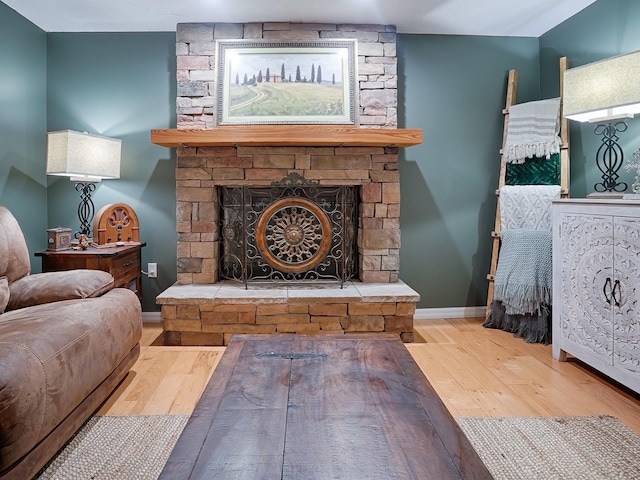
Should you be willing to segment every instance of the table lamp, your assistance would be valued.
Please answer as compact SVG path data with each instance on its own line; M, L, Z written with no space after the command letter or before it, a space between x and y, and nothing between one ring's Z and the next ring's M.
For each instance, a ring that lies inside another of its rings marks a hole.
M47 175L66 176L74 182L76 191L80 192L81 201L78 207L78 215L80 223L80 230L74 235L77 239L81 234L91 238L91 227L95 209L91 196L96 187L96 183L104 179L115 179L120 178L121 140L69 130L48 132L47 147L47 160L46 171Z
M640 50L566 70L563 79L563 116L574 121L597 123L593 133L602 136L601 143L596 154L596 163L602 174L602 182L594 185L595 192L624 192L628 184L618 181L619 177L618 172L624 161L624 153L618 142L618 134L627 130L627 123L623 120L631 118L640 111Z

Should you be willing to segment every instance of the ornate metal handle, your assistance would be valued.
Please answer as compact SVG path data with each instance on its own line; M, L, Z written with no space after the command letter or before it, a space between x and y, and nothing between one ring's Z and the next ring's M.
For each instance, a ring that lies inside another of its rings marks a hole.
M130 261L128 262L123 264L122 267L125 268L134 264L136 262L134 261Z
M619 280L615 280L612 291L612 297L614 301L614 303L616 307L620 307L620 300L616 296L616 291L617 289L620 294L621 285Z
M611 300L608 295L607 292L607 285L611 286L611 279L612 278L608 277L606 279L602 290L606 301L609 304L611 304Z

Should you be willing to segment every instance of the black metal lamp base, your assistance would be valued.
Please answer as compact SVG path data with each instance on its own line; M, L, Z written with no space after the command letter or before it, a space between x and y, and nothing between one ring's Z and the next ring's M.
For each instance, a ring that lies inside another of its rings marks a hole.
M78 207L78 217L80 221L80 230L74 235L77 240L82 234L89 238L91 237L92 222L94 217L95 207L90 194L95 190L96 186L95 183L79 183L81 182L75 184L75 188L80 194L81 201Z
M596 192L625 192L628 186L625 182L618 182L619 177L618 172L622 166L624 161L624 153L618 142L619 138L617 133L626 131L628 127L624 121L620 121L615 123L600 124L595 127L594 134L602 136L601 144L596 153L596 163L599 169L602 173L602 182L594 184L594 188Z

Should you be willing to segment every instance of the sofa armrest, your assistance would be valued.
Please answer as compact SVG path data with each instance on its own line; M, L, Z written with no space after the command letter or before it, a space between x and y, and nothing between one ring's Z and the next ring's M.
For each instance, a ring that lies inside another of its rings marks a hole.
M10 295L6 310L13 310L30 306L66 300L101 296L114 287L114 279L112 275L100 270L78 269L66 271L52 272L28 275L9 284Z

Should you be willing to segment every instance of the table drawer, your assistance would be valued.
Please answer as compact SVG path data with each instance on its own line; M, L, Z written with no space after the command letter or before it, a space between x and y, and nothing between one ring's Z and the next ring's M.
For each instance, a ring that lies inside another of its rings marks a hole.
M113 261L112 274L116 280L116 283L119 283L119 280L128 278L132 276L134 277L138 276L141 268L140 261L140 256L137 251L133 251L120 256L115 257Z

